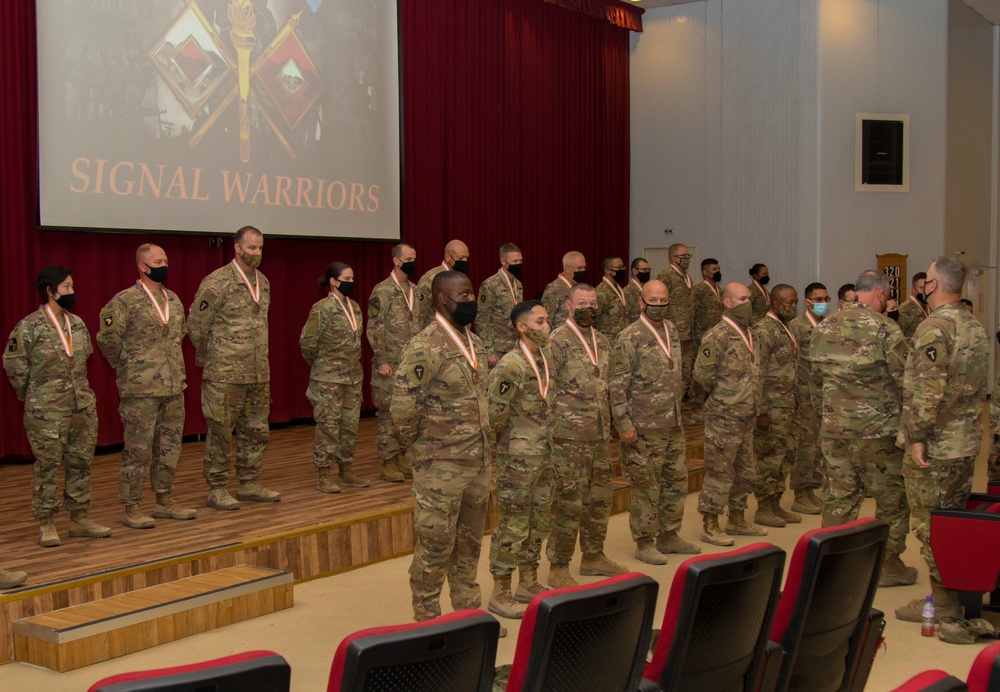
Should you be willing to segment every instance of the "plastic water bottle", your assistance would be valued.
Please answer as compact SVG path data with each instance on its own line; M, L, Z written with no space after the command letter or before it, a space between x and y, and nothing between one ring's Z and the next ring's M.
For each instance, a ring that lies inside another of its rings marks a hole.
M933 637L935 633L935 627L934 623L935 617L935 609L932 596L928 595L922 607L922 618L921 635L925 637Z

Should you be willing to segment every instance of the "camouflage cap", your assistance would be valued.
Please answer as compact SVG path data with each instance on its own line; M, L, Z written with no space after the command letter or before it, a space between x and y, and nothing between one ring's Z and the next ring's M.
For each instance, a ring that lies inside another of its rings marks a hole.
M939 620L938 631L938 638L945 642L955 644L975 644L978 637L995 632L993 625L988 621L981 618L970 620L954 617L944 617Z

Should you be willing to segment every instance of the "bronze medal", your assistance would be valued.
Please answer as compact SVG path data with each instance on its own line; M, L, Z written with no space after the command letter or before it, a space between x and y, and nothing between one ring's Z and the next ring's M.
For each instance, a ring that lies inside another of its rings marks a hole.
M543 414L546 413L548 406L547 408L547 403L548 402L543 399L541 403L540 409Z
M595 365L594 370L593 372L595 377L600 377L600 370L599 366Z
M674 368L674 363L673 359L668 357L668 369L672 371Z
M260 307L259 303L255 303L253 307L253 312L255 315L259 314L261 310Z
M750 354L750 362L753 363L755 359L754 356L754 355L751 351Z
M169 325L165 324L162 327L161 331L163 336L165 337L169 336Z
M66 366L68 370L73 370L75 365L74 360L71 356L67 356L66 359Z
M474 383L477 384L479 383L480 379L479 375L478 370L473 370L472 377Z

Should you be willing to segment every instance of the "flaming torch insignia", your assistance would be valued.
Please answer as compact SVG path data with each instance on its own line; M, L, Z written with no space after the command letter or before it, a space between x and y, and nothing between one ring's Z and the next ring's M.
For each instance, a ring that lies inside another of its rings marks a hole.
M256 41L255 32L256 18L251 0L230 0L228 15L232 27L230 36L237 52L238 64L240 124L240 155L243 162L250 162L250 123L248 111L248 101L250 90L250 55Z

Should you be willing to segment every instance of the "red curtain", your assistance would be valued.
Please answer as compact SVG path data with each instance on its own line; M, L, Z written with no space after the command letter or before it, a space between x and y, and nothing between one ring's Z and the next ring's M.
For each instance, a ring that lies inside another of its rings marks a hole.
M629 31L583 12L572 12L540 0L400 0L404 172L403 237L417 248L419 272L439 264L445 241L459 237L471 246L470 275L476 285L498 269L498 246L512 240L525 250L525 296L535 295L561 270L561 256L571 248L586 253L592 281L598 281L603 255L628 252L629 168ZM0 31L3 101L0 218L0 329L3 340L19 319L38 307L33 281L41 266L59 263L73 268L78 295L77 313L96 332L100 308L117 292L135 281L134 249L150 239L164 247L171 259L170 287L189 305L202 277L233 257L231 237L140 234L107 234L36 231L37 126L34 0L10 0L2 4ZM266 237L263 270L271 282L273 303L270 315L272 423L311 417L305 393L309 371L298 352L297 339L311 304L321 296L314 281L329 261L342 260L355 268L359 303L388 273L390 244L331 240L297 240ZM97 353L89 364L89 377L99 399L100 446L121 442L113 371ZM22 409L10 386L0 385L0 458L30 455L21 420ZM199 394L200 374L188 345L187 435L204 431ZM233 230L253 219L233 219ZM366 345L366 374L371 359Z

